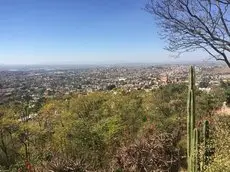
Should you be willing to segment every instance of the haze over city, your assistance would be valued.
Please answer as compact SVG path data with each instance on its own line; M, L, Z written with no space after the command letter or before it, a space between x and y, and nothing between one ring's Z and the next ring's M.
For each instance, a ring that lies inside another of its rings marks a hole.
M184 54L181 58L177 59L172 58L170 53L164 50L166 43L162 41L158 34L159 31L152 16L143 9L146 3L146 0L122 0L114 1L102 0L98 1L90 0L83 1L65 0L41 0L37 1L33 0L22 0L18 1L8 0L0 0L0 60L0 64L96 64L119 63L147 63L193 61L200 61L209 57L202 53Z

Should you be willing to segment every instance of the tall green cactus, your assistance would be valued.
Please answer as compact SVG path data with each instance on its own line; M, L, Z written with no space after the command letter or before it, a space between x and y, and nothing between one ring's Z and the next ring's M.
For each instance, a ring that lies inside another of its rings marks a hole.
M188 171L191 172L192 172L199 168L195 165L198 164L196 157L197 157L196 153L195 149L197 148L196 143L200 141L197 140L200 139L196 136L199 130L195 129L195 72L193 67L190 68L189 87L188 95L187 110L187 150L187 155L188 167Z
M209 122L206 120L205 119L203 126L203 137L204 149L203 153L204 151L203 156L203 166L206 166L208 163L208 155L209 157L208 153L209 155L208 146L209 132Z
M200 166L199 151L200 137L200 133L198 129L196 127L194 130L194 139L195 139L193 143L194 143L194 172L200 171Z
M204 144L204 151L203 158L200 158L199 154L200 150L200 133L199 129L195 127L196 125L195 105L195 72L194 67L190 67L189 86L188 94L187 107L187 154L188 172L198 172L202 170L201 166L207 165L208 158L207 151L208 153L207 144L207 140L209 137L209 127L208 120L204 122L203 132ZM202 160L203 162L200 161Z

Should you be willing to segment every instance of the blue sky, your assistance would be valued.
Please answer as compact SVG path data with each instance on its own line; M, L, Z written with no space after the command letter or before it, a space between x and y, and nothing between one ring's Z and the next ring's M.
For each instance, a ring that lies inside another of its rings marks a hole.
M175 61L169 56L169 52L162 49L165 45L158 35L159 30L154 24L154 18L142 9L144 7L147 0L0 0L0 64L39 64L52 63L56 64L69 63L83 64L132 62L154 62ZM181 61L191 60L192 58L199 59L198 54L181 57Z

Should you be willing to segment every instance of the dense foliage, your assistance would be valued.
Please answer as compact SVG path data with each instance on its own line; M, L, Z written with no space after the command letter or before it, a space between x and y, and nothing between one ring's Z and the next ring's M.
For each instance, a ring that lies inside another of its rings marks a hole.
M187 86L182 84L180 85L173 84L171 85L163 86L159 89L148 92L141 90L127 92L122 90L116 89L106 92L99 92L91 93L86 95L78 94L56 99L43 100L40 105L36 107L38 114L31 117L31 113L35 111L29 102L19 104L14 102L10 104L1 106L0 113L0 170L18 171L19 170L24 171L28 170L43 171L53 170L54 171L146 171L150 171L154 169L159 171L177 169L182 168L186 166L185 154L186 144L186 112ZM198 103L197 110L200 118L205 118L212 115L215 110L222 105L214 102L222 102L221 94L216 94L218 89L208 94L197 90L197 99Z
M220 116L216 116L213 120L213 125L215 130L216 131L212 133L212 137L214 138L216 138L211 140L211 147L213 147L215 152L213 156L211 157L210 162L206 168L205 172L218 172L229 171L230 167L230 160L229 162L230 156L230 122L229 124L230 120L229 114L223 114Z

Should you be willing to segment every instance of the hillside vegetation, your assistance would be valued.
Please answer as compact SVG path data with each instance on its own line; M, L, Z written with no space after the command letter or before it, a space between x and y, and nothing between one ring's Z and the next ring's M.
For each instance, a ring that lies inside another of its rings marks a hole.
M29 103L22 103L14 102L0 107L0 171L47 171L52 170L56 172L79 171L115 171L119 172L124 171L138 171L142 172L157 171L178 171L186 168L186 111L187 89L186 85L171 84L150 92L146 92L141 90L128 92L121 90L113 90L109 92L98 92L85 95L81 94L72 95L57 99L49 99L40 104L37 115L29 119L29 115L33 110ZM213 134L215 141L213 144L224 144L224 142L219 143L220 140L227 140L223 137L227 131L228 123L224 123L215 115L215 111L221 107L224 100L225 102L224 90L217 88L212 90L209 94L197 90L196 96L198 121L197 125L199 125L199 119L207 119L216 124ZM226 159L230 154L222 149L216 149L216 153L209 168L211 170L220 167L216 166L225 160L226 161L222 168L229 167L229 163Z

